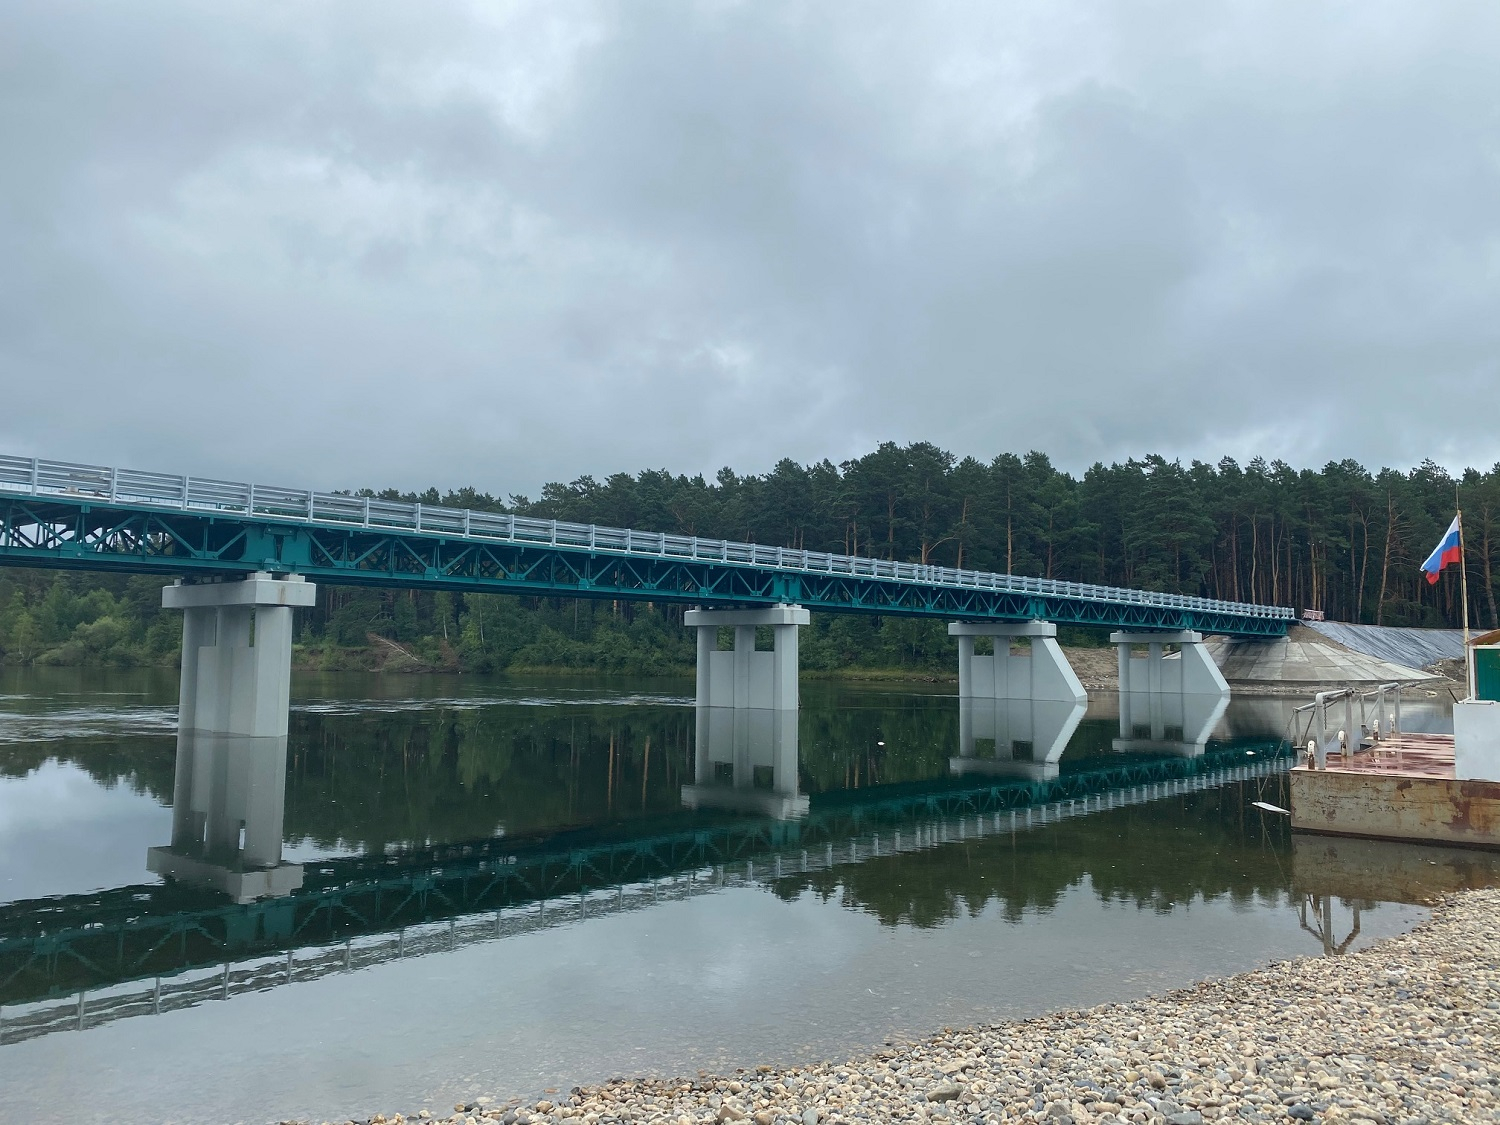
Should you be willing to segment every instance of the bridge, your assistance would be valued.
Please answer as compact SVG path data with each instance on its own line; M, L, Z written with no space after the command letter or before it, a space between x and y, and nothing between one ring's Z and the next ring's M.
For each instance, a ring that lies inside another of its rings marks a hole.
M579 524L365 497L0 455L0 565L155 573L199 579L235 579L257 571L344 584L555 596L648 600L712 607L768 607L786 603L823 611L1005 622L1043 621L1131 630L1187 630L1249 638L1282 637L1294 619L1291 609L1089 584L890 561L655 532Z
M421 947L429 928L502 935L515 911L556 899L659 894L661 881L768 878L932 844L952 831L984 834L1029 826L1033 818L1106 808L1268 772L1280 749L1209 751L1208 736L1226 704L1228 686L1202 644L1204 631L1268 640L1286 633L1290 609L367 498L0 455L0 565L173 575L162 604L184 612L172 843L147 857L165 885L0 908L0 1004L29 1007L25 1015L2 1014L0 1041L147 1011L174 1005L264 984L270 955L274 980L295 979L297 949L315 949L302 967L313 973L355 965L355 944L372 940L384 956L406 956L408 931ZM452 852L295 864L281 862L293 608L315 604L315 581L438 590L646 600L689 605L683 625L697 629L696 779L681 794L694 819L647 837L618 840L483 841ZM948 619L958 650L961 742L945 782L814 803L797 791L798 634L812 610ZM1103 767L1067 772L1058 762L1088 698L1056 640L1058 624L1114 628L1122 694L1119 756ZM125 989L90 1010L90 989ZM770 652L756 646L760 627L774 636ZM213 969L218 982L201 995L201 973ZM753 781L769 768L769 791ZM724 766L734 781L715 785Z
M691 603L683 624L697 628L697 686L700 705L796 710L799 631L812 610L948 619L957 643L961 698L1084 701L1087 695L1056 642L1058 624L1113 627L1122 685L1152 692L1227 694L1227 684L1202 644L1205 631L1266 640L1286 634L1294 615L1286 608L532 518L497 513L0 455L0 564L175 575L163 604L184 611L180 724L185 729L240 736L286 736L293 607L315 604L314 579L346 584ZM772 628L773 652L756 651L756 629ZM733 629L733 649L718 649L722 628ZM978 641L993 643L993 655L978 652Z

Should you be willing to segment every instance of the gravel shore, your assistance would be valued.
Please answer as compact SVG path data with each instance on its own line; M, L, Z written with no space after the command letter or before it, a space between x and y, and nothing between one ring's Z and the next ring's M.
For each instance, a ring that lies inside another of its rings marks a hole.
M1343 957L1302 958L1153 998L942 1034L845 1062L778 1069L764 1067L722 1078L617 1080L547 1102L467 1105L444 1119L459 1125L557 1125L559 1121L669 1123L743 1122L747 1125L825 1125L842 1122L1041 1122L1052 1125L1118 1122L1182 1125L1211 1121L1356 1121L1413 1125L1422 1122L1500 1123L1500 890L1477 890L1451 896L1436 905L1432 918L1411 933ZM373 1122L401 1122L397 1113Z

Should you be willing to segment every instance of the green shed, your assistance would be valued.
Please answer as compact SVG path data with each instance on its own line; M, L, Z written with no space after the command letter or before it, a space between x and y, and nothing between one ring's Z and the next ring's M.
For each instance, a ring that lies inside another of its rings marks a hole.
M1480 699L1500 701L1500 644L1492 645L1474 646L1475 696Z

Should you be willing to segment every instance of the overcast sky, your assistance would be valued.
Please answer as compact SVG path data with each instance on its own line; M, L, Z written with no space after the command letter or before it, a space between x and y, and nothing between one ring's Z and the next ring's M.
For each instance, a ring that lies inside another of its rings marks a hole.
M1283 457L1299 465L1352 456L1371 464L1491 464L1500 458L1500 11L1495 3L875 3L371 3L81 3L5 0L0 23L0 451L320 487L462 485L534 494L542 481L634 468L764 471L782 457L845 459L883 440L931 440L965 455L1040 448L1067 469L1131 455Z

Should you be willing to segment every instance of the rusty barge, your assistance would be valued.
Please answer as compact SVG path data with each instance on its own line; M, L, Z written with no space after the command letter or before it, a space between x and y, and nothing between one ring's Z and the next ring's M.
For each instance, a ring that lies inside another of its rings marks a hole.
M1305 760L1290 773L1291 822L1294 830L1336 835L1500 849L1500 771L1493 768L1491 728L1500 717L1500 702L1470 699L1455 705L1456 735L1401 732L1399 686L1389 683L1372 692L1338 691L1319 693L1314 703L1298 710L1309 717L1305 729L1293 738L1299 747L1305 746Z

